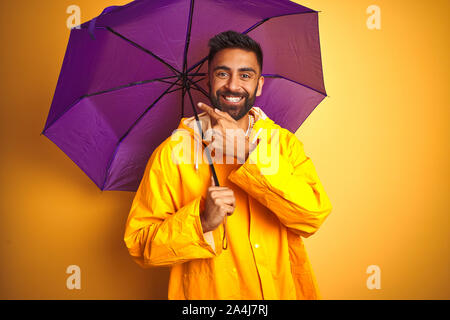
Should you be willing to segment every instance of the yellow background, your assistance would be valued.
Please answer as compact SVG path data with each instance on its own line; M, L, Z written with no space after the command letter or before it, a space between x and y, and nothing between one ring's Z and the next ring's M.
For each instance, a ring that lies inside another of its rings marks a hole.
M314 164L334 207L333 212L315 235L305 241L324 299L450 299L449 262L449 94L449 1L313 0L300 3L318 11L327 97L311 115L297 133ZM130 192L102 191L61 151L49 140L41 135L53 96L69 36L66 8L73 3L80 7L82 23L96 16L108 5L123 5L129 1L84 0L34 1L0 1L0 99L1 106L0 141L1 154L0 231L0 299L165 299L167 295L168 268L141 270L130 258L122 240L125 223L134 194ZM67 290L65 269L72 263L81 267L81 290ZM366 286L368 265L378 265L381 269L381 290L369 290ZM381 10L381 30L368 30L366 7L377 4Z

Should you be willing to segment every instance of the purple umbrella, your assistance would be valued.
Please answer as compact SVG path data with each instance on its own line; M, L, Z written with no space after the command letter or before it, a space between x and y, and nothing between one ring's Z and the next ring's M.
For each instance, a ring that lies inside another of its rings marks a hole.
M137 0L126 5L106 8L98 17L81 25L80 29L72 29L63 64L48 117L42 133L62 150L103 190L136 191L148 160L154 149L176 129L182 117L198 116L194 102L209 100L206 82L208 40L216 34L229 29L247 34L260 43L264 54L263 74L266 79L262 94L255 102L274 122L294 133L314 109L326 96L323 79L318 27L318 12L286 0L233 1L215 0Z

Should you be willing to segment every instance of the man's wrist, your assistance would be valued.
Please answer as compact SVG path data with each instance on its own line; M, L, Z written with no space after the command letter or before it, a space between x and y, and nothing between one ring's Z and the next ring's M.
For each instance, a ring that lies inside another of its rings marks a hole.
M207 224L203 218L203 213L200 214L200 220L203 234L204 233L206 233L210 231L207 225Z

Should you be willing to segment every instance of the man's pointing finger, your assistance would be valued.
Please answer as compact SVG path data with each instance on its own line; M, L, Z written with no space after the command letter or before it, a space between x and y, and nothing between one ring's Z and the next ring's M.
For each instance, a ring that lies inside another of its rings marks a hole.
M209 115L216 120L223 118L224 117L215 112L213 108L203 103L199 102L197 105L199 108L208 113L208 115Z
M208 113L214 112L214 109L208 105L201 102L199 102L198 101L197 106Z

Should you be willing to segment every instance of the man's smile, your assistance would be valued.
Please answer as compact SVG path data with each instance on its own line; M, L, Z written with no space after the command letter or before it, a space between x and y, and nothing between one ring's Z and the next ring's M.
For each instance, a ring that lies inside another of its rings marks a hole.
M227 88L221 88L216 91L215 95L210 95L210 99L214 107L222 111L226 112L232 117L236 120L240 119L250 110L253 105L258 87L258 84L252 97L246 90L232 91ZM211 93L211 86L210 91Z
M220 95L221 100L222 100L228 104L235 105L239 104L244 98L244 96L226 95Z

